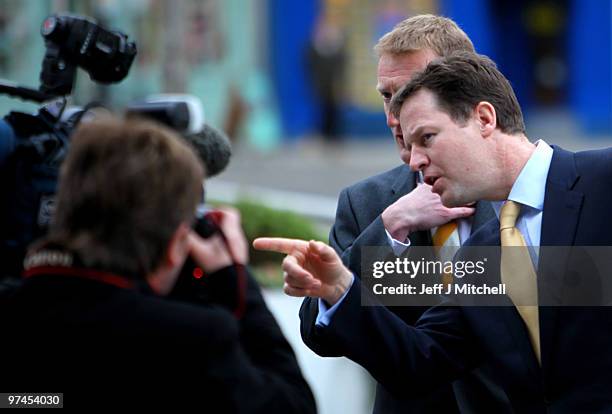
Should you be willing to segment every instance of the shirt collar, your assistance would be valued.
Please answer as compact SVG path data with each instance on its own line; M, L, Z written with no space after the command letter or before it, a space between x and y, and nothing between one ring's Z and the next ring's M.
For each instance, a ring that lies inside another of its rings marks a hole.
M553 149L543 140L536 141L536 148L525 165L514 183L507 200L512 200L541 212L543 210L546 182L553 154ZM505 201L495 201L492 204L498 218L502 206Z

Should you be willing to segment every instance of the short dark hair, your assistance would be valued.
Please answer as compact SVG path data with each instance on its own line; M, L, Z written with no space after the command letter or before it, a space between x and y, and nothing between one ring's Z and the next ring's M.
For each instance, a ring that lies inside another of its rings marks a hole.
M56 209L48 238L63 245L78 255L84 265L114 272L130 277L143 277L158 267L171 238L181 223L193 220L195 209L202 196L203 166L190 146L171 130L151 121L133 120L122 120L110 118L81 124L73 134L69 153L61 168Z
M392 100L390 110L394 115L398 116L405 101L421 89L429 90L435 95L440 109L446 112L456 122L465 122L471 115L476 105L483 101L487 101L495 108L497 119L497 125L502 132L510 134L526 133L522 112L514 92L509 82L497 68L496 64L486 56L468 52L460 51L435 60L429 63L427 67L399 90Z

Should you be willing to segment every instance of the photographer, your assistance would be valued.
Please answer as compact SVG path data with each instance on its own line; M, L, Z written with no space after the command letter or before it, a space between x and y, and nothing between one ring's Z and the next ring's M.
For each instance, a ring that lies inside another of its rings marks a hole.
M0 322L5 334L0 349L5 358L0 389L23 392L63 391L66 407L81 405L192 405L213 412L315 412L314 399L300 372L293 353L265 305L256 285L246 269L247 249L237 213L223 209L215 220L221 231L203 240L191 229L196 207L202 195L203 166L190 146L169 129L145 121L108 119L79 125L73 136L69 154L62 166L54 220L48 235L32 249L25 260L24 284L0 305ZM185 279L180 270L189 254L195 263L194 277Z

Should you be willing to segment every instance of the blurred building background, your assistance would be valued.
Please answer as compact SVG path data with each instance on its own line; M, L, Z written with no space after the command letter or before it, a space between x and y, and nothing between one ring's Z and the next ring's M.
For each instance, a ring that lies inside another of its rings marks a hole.
M65 11L91 16L107 27L121 30L137 43L138 55L128 77L120 84L108 86L95 84L81 70L71 102L78 106L97 100L116 110L147 95L162 92L183 92L197 95L204 103L207 122L226 131L234 143L235 153L228 171L208 182L208 196L229 202L244 197L309 216L318 222L324 235L333 220L337 195L342 187L401 163L387 128L375 84L377 62L372 48L378 38L407 16L423 13L443 14L456 20L472 39L478 52L490 55L513 84L526 116L528 136L575 150L612 145L612 0L205 0L0 0L0 78L36 88L45 49L39 27L48 14ZM297 315L300 302L271 291L266 296L292 342L315 393L322 413L368 412L372 396L372 383L359 368L344 360L326 361L314 356L300 344ZM35 111L37 105L0 95L0 115L13 110ZM332 147L323 139L335 134Z
M379 98L373 86L376 62L372 47L377 39L404 18L414 14L428 12L446 15L456 20L472 39L478 51L492 57L511 81L527 114L556 111L569 118L588 134L608 134L612 132L612 10L609 0L330 0L296 2L277 0L78 0L0 0L0 76L25 85L36 86L44 49L38 29L44 17L53 12L66 10L91 16L106 25L127 32L138 43L137 61L127 79L118 85L108 87L94 84L82 73L74 97L75 103L82 104L94 99L118 108L130 101L157 92L190 92L203 99L210 122L229 130L232 135L263 151L271 149L286 141L306 139L317 133L321 109L313 79L313 72L307 50L322 23L336 31L335 47L342 52L343 76L332 79L338 102L337 133L350 139L386 135ZM20 106L2 97L0 107L3 111Z

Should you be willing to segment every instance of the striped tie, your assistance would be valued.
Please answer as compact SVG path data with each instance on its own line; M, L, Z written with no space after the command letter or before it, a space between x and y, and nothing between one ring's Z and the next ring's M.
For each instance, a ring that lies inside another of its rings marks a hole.
M459 246L460 244L458 232L457 220L453 220L437 228L433 233L432 237L434 246L439 248L443 246Z
M530 340L539 363L541 360L537 283L537 277L524 239L520 231L515 226L520 210L520 205L514 201L508 200L502 207L500 214L500 234L502 250L501 259L501 280L506 286L506 290L516 307L527 328ZM508 249L503 247L513 247Z
M460 242L457 221L453 220L440 226L434 230L432 236L433 244L436 253L442 262L452 261L456 249L449 248L451 247L460 247ZM442 276L442 282L445 286L452 283L453 277L451 273L444 273Z

